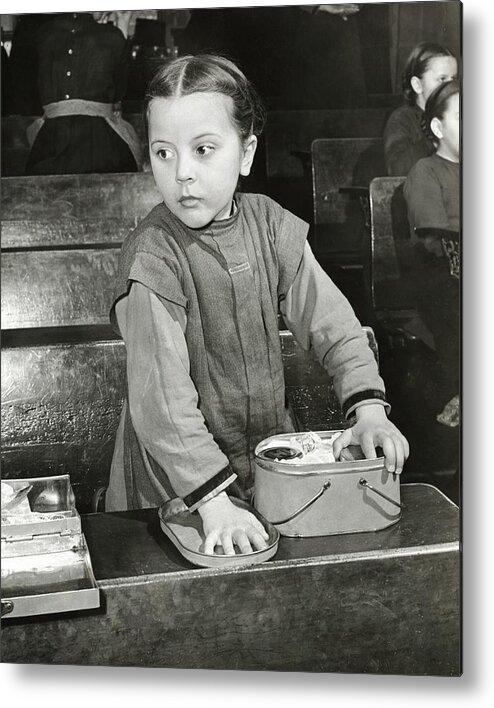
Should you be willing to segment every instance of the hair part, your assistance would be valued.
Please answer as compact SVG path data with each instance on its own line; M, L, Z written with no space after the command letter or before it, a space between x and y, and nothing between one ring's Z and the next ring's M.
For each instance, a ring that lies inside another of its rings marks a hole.
M437 144L438 139L430 126L434 118L442 120L446 112L451 98L455 95L460 93L460 86L458 80L454 79L453 80L442 83L433 91L426 102L423 118L423 129L427 136Z
M181 56L161 66L148 85L145 95L145 117L147 126L149 117L149 105L154 98L168 98L184 96L199 92L218 93L231 97L233 102L233 110L232 119L242 141L253 135L259 136L262 132L266 118L266 112L261 99L255 87L232 61L223 56L211 54L198 54Z
M412 77L415 76L421 78L427 70L432 59L438 57L454 56L450 50L436 43L422 42L415 46L408 58L402 76L402 86L405 99L408 103L413 105L416 101L417 95L411 84Z

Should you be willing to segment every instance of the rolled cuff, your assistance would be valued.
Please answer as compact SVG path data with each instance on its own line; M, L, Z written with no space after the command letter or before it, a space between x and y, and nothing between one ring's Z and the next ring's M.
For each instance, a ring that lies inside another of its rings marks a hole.
M355 393L351 396L343 403L342 407L345 418L349 418L354 413L355 409L361 405L371 403L380 403L386 407L386 412L389 413L391 407L382 391L378 390L370 390L370 389Z
M195 490L183 498L183 502L188 508L190 512L194 511L203 503L221 492L234 481L238 477L228 464L227 466L206 482Z

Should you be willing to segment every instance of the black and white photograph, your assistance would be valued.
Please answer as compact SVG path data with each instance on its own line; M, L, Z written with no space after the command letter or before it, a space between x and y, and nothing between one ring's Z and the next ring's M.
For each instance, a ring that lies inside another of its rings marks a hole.
M423 1L307 4L179 3L163 8L88 9L84 3L9 6L1 15L1 467L1 669L9 665L9 681L41 680L44 693L57 683L55 703L75 684L100 677L87 699L102 703L134 691L140 680L153 695L134 700L197 700L214 706L308 701L342 699L352 683L383 688L429 685L451 692L465 681L465 568L480 558L463 559L464 508L468 485L489 485L476 474L479 432L468 439L472 391L481 374L466 371L471 332L482 317L467 270L480 255L463 212L474 171L463 174L464 108L482 81L471 81L464 49L469 4L451 0ZM205 693L186 698L196 676L206 683ZM247 697L257 680L265 699Z

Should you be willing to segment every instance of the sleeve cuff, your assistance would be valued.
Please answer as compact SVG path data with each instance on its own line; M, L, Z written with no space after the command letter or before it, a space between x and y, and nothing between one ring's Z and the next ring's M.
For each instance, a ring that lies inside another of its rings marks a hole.
M388 414L392 406L387 401L384 393L379 390L364 390L351 396L343 403L342 407L345 418L348 419L358 406L369 403L379 403L385 406Z
M235 480L237 476L233 471L229 465L228 465L198 488L183 498L183 502L188 508L190 512L194 511L203 503L221 492Z

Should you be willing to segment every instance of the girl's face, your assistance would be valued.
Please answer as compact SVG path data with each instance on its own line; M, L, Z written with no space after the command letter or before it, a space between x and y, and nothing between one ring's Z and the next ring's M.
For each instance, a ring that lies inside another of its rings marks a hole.
M422 77L413 76L411 80L411 86L417 95L416 102L424 110L427 99L433 91L440 83L454 79L457 74L457 62L455 58L450 56L438 56L430 59L428 63L427 68Z
M459 162L460 142L459 137L460 131L459 94L457 93L450 97L448 101L447 107L442 118L434 118L431 122L431 128L439 141L439 145L437 150L437 154L451 161L455 162Z
M197 92L186 96L152 99L149 105L148 120L149 145L151 166L156 183L166 205L182 222L191 228L201 228L213 221L223 220L230 216L233 198L239 175L249 175L257 143L256 137L252 135L243 144L232 119L233 103L231 97L218 93Z

